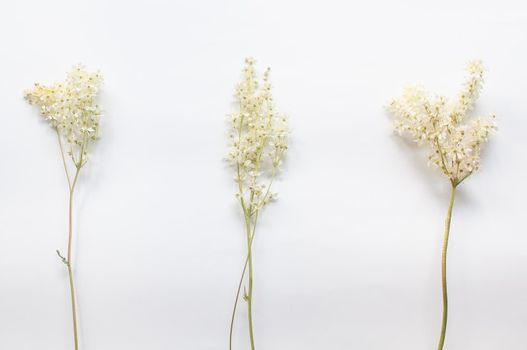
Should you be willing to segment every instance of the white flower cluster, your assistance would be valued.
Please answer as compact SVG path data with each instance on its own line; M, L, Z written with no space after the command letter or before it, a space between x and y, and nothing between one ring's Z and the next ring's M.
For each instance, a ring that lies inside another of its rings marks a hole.
M42 115L70 145L69 153L76 164L85 161L89 142L96 140L101 112L100 107L95 100L102 81L102 77L99 72L89 72L83 66L77 65L69 72L65 81L48 86L36 83L32 89L26 91L24 95L30 104L39 106ZM78 158L74 159L77 152Z
M235 179L239 186L238 196L247 214L252 215L276 196L270 190L273 179L278 171L288 147L287 141L288 125L285 117L275 112L271 92L271 86L269 82L269 68L264 72L263 81L260 87L255 75L253 59L249 58L245 62L245 67L243 71L243 79L236 89L236 95L240 108L239 112L231 114L229 118L230 125L229 136L230 149L227 158L236 170ZM267 184L263 183L267 180Z
M488 140L489 135L496 127L493 115L489 117L482 117L466 120L469 113L478 97L483 84L483 66L481 61L471 61L467 68L468 74L465 83L461 92L455 100L449 101L444 96L430 96L422 87L410 87L405 89L403 95L398 99L391 101L388 108L395 116L395 129L400 134L406 134L412 137L415 141L428 144L434 152L429 156L429 163L438 166L454 185L457 185L478 169L480 164L480 152L482 144Z

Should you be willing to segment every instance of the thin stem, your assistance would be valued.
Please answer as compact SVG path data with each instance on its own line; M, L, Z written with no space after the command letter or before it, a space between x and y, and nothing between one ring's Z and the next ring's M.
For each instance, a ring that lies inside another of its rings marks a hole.
M73 181L70 187L69 202L69 233L68 237L67 264L71 296L72 314L73 324L74 338L75 350L78 350L78 343L77 320L76 304L75 295L75 289L73 277L72 267L71 260L73 228L73 198L75 187L77 182L81 167L77 167L76 173Z
M66 162L64 151L62 140L58 129L55 129L57 134L58 141L61 153L61 156L63 163L64 168L68 183L68 186L71 192L71 182L70 178L69 173Z
M437 136L435 140L436 146L440 154L441 162L442 162L442 166L446 175L450 177L451 177L450 171L448 170L444 156L443 152L438 139Z
M248 261L248 257L246 257L245 263L242 271L237 291L233 308L231 319L229 335L229 350L233 350L232 349L233 329L234 325L235 316L240 293L247 267Z
M69 280L71 298L74 341L74 346L75 350L78 350L77 314L76 309L75 288L73 276L71 254L72 256L73 221L73 203L74 193L82 165L83 156L81 151L79 164L76 162L71 145L70 146L70 153L73 161L76 167L76 171L73 180L71 180L66 162L63 144L59 131L56 129L59 145L65 173L67 178L69 191L69 205L68 222L69 220L68 229L68 245L66 258L63 257L58 250L57 253L67 267Z
M245 276L248 263L249 259L249 255L247 255L241 275L236 295L232 313L231 320L229 336L229 350L232 350L232 341L233 329L236 311L242 284ZM250 246L252 247L256 231L257 221L258 223L259 210L256 210L255 215L252 232ZM270 194L270 189L274 181L276 175L276 171L273 171L271 179L269 183L265 192L263 201L265 202ZM242 197L240 192L240 201L245 217L246 213L246 208Z
M241 289L245 275L248 264L248 257L249 259L248 255L245 260L244 266L241 274L240 279L238 286L232 313L230 326L229 337L229 350L232 350L233 329L234 325L235 316L239 299L239 294L240 296ZM252 234L251 239L251 247L254 240L256 228L256 225L258 217L258 210L255 215L255 217Z
M252 303L253 281L253 270L252 251L251 228L250 216L246 215L245 218L246 223L247 241L248 256L249 278L248 291L246 295L246 299L248 307L248 315L249 331L251 347L252 350L255 350L253 329L252 310Z
M472 173L473 172L468 172L464 177L457 181L456 185L458 185L468 178Z
M447 252L450 230L451 219L452 215L452 211L456 193L456 188L457 184L452 183L452 189L451 196L446 219L445 222L445 226L444 239L442 253L442 284L443 306L443 313L441 333L438 348L438 350L442 350L444 345L447 324L448 312L448 304L447 281L446 267L447 257Z

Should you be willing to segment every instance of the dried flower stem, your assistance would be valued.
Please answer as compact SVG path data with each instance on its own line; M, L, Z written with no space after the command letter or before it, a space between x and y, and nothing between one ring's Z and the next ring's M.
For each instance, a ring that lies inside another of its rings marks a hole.
M248 307L248 319L251 350L255 350L254 334L253 327L252 306L253 284L253 270L252 251L253 235L252 231L256 230L257 216L257 212L254 213L255 218L254 225L252 225L251 215L252 211L252 206L246 207L243 197L240 197L240 201L243 212L246 227L247 245L247 253L246 264L245 264L241 281L243 280L247 265L249 268L248 276L249 280L248 285L248 290L244 290L244 299L247 303ZM251 189L250 199L254 196L253 192ZM231 336L232 334L232 326L234 325L231 320ZM243 187L240 187L240 192L243 193ZM239 289L238 291L236 301L237 302L239 295ZM232 336L230 342L230 346L232 346ZM233 319L235 314L235 310L233 310Z
M229 349L232 350L232 345L234 321L240 294L247 268L249 259L248 255L245 260L244 266L241 275L236 294L231 320L229 335ZM255 222L253 226L253 229L251 237L251 241L250 243L251 247L254 240L256 228L256 225L258 217L258 213L257 211L255 218Z
M235 316L236 312L242 285L243 285L243 281L246 274L247 269L249 262L250 255L248 254L246 258L239 282L232 313L230 326L229 337L229 350L232 350L233 329L234 325ZM254 216L254 221L252 225L252 231L249 244L248 245L251 249L251 257L252 255L252 246L255 236L259 213L259 210L256 210ZM273 174L265 192L264 198L268 198L270 194L270 190L276 176L276 172L273 172ZM250 329L252 335L252 304L249 312L250 316ZM245 208L243 204L242 209ZM254 346L253 342L250 343Z
M264 72L262 85L258 82L254 69L254 59L248 58L245 62L242 81L237 86L235 95L239 103L239 112L232 113L229 117L230 129L228 136L230 148L227 158L235 170L235 179L238 189L236 195L243 212L246 233L247 249L247 255L238 286L231 318L229 338L229 349L232 349L232 338L234 321L242 285L246 274L248 275L248 283L244 290L243 299L247 302L249 330L251 349L255 349L253 325L253 300L254 276L252 247L257 223L260 210L277 196L269 191L288 147L287 142L288 129L286 118L274 111L269 78L269 68Z
M253 327L252 308L253 284L253 269L252 250L251 227L251 220L247 213L245 215L247 242L248 255L247 256L248 261L249 273L248 292L244 296L248 306L248 315L249 331L251 347L252 350L255 350L254 337Z
M449 238L452 213L453 206L455 199L457 184L452 183L451 197L445 222L445 226L444 239L442 253L442 284L443 306L443 314L441 331L439 343L438 350L442 350L443 348L446 332L448 313L448 302L447 279L447 272L446 267L447 257L447 253Z
M59 134L59 143L61 154L64 164L64 168L68 182L69 192L69 211L68 240L67 257L63 261L67 267L69 280L71 299L74 340L74 344L75 350L78 350L78 341L77 316L75 290L71 260L73 231L73 205L74 193L80 172L83 163L82 154L79 162L76 166L76 172L73 181L71 181L65 160L65 156L61 140Z
M58 251L57 252L67 267L69 280L71 298L72 316L74 339L74 346L75 350L78 350L78 335L76 302L75 291L75 287L71 262L73 233L73 203L75 190L81 170L86 161L86 152L88 145L88 139L85 137L81 143L78 155L78 160L76 160L74 154L70 152L70 155L75 165L76 171L73 180L71 180L65 158L66 159L62 142L60 135L57 131L60 150L66 176L68 182L69 194L69 211L68 215L69 219L68 228L68 239L67 256L66 258L62 257Z
M81 168L79 167L76 172L74 180L70 188L69 203L69 226L68 245L68 249L67 256L68 262L67 266L68 270L69 280L71 296L72 314L73 324L74 338L75 350L78 350L78 343L77 320L76 309L75 290L72 270L71 263L71 248L73 231L72 229L73 219L72 221L73 200L73 196L79 173Z
M457 186L480 168L480 155L482 145L487 142L490 134L496 130L495 119L494 115L484 118L475 118L469 119L469 113L473 108L483 85L484 68L482 62L477 60L469 63L467 67L467 75L461 91L456 98L450 100L443 96L430 94L419 86L406 88L402 96L390 102L389 109L395 117L395 130L402 135L409 136L415 141L421 144L427 144L432 151L428 158L430 164L438 167L449 180L451 184L452 192L448 211L445 223L445 230L442 254L442 279L443 313L441 332L438 349L442 350L445 339L448 314L448 303L446 262L452 212Z
M67 180L69 192L68 235L68 242L66 258L57 250L56 252L60 259L67 267L70 287L74 338L74 349L78 350L77 312L76 308L75 287L72 266L73 212L74 193L81 170L88 160L88 152L90 143L96 141L98 133L101 110L96 101L96 97L102 82L102 76L97 72L89 72L83 66L77 65L68 73L65 81L48 86L36 83L33 88L25 91L24 95L30 104L38 106L42 115L56 132L63 165ZM66 155L70 158L76 169L72 180L66 159ZM66 153L64 147L64 141L69 145Z

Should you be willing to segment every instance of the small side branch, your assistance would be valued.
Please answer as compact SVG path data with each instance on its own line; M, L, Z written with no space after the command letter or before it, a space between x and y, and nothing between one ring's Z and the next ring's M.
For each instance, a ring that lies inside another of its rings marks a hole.
M62 159L64 168L68 183L68 184L70 191L72 186L68 168L66 162L64 150L62 140L59 132L57 128L56 127L56 131Z
M59 257L64 264L68 267L70 266L70 264L68 260L62 255L61 254L59 250L56 250L56 252Z

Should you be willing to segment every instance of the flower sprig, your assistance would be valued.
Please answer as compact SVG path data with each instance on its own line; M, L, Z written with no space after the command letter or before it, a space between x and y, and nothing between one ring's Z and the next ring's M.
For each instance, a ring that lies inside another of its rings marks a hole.
M462 89L458 96L452 100L440 95L432 96L420 86L414 86L406 88L401 97L390 102L388 107L395 117L395 130L401 134L407 134L414 140L420 143L428 144L432 151L428 158L430 163L440 168L453 184L459 184L480 168L480 153L482 145L487 141L491 132L496 129L495 116L479 117L468 120L468 115L479 95L484 81L484 69L481 61L477 60L469 63L467 67L467 76Z
M479 96L483 83L483 77L484 69L481 61L471 61L467 67L467 76L461 92L455 99L449 100L445 97L438 95L432 96L421 87L410 87L404 90L402 97L391 101L388 108L395 115L395 130L400 134L408 135L415 141L429 146L433 150L429 157L429 163L439 167L449 179L451 184L451 195L445 222L444 236L441 262L442 276L443 314L440 335L438 345L438 350L442 350L445 342L448 314L447 265L447 254L453 208L458 185L480 168L480 154L482 146L496 128L494 115L486 117L469 118L469 114Z
M245 223L247 243L247 256L238 287L231 319L229 345L232 350L232 340L234 319L243 281L248 267L248 285L243 288L243 298L246 302L248 307L248 318L251 349L255 349L252 312L253 298L253 270L252 247L260 210L276 197L275 193L271 192L271 187L285 155L288 149L287 137L289 133L287 119L282 115L276 112L274 108L269 79L270 69L265 70L261 84L257 80L254 68L254 59L246 58L242 81L237 85L235 95L239 104L239 111L229 116L229 133L228 137L230 148L227 159L235 170L234 179L238 186L238 190L236 194L242 209Z
M35 105L39 107L42 116L56 132L69 189L69 213L67 253L64 257L59 250L55 250L58 256L67 268L70 286L73 328L74 346L75 350L79 348L77 324L77 314L75 288L74 284L72 260L73 220L73 206L75 190L81 170L88 160L89 145L97 139L101 110L96 100L102 80L100 73L87 71L82 65L76 65L67 75L65 81L56 83L49 86L36 83L33 88L24 92L25 97L31 105ZM70 177L69 167L66 160L66 154L70 157L75 168L74 175ZM64 141L66 141L68 148L65 153L64 146Z

